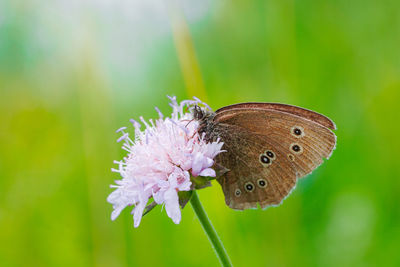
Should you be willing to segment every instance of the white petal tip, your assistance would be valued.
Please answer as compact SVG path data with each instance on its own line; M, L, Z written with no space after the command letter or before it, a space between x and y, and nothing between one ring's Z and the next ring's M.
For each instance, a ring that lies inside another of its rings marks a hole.
M216 175L216 174L215 170L211 169L212 168L208 168L204 170L199 173L199 176L204 176L215 177Z

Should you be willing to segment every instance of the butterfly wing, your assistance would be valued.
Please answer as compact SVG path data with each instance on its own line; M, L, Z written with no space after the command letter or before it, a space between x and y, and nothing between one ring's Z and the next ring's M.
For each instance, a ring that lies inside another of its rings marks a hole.
M284 104L278 103L265 103L250 102L246 103L242 103L226 106L217 110L216 113L221 116L225 111L230 113L234 110L244 110L253 109L270 110L274 110L283 112L295 115L312 121L333 130L336 130L336 126L332 120L325 116L316 112L303 108L291 105Z
M219 136L224 142L224 148L227 152L219 154L216 159L217 163L229 169L223 176L216 178L222 187L225 197L226 204L233 209L239 209L256 208L258 202L263 208L270 205L278 205L290 192L295 185L296 181L296 176L294 167L290 164L285 165L283 149L280 145L240 127L222 123L215 126L215 130L219 132ZM275 158L266 163L261 162L260 154L264 154L267 149L275 152Z
M310 173L322 163L324 158L329 158L336 144L336 136L329 128L335 129L334 123L326 117L317 113L297 107L279 104L259 103L246 103L230 106L217 110L214 120L213 134L220 137L224 142L224 149L228 151L219 155L215 161L230 170L218 179L224 192L227 205L235 209L244 209L257 207L258 202L262 208L279 204L289 194L296 184L297 179Z

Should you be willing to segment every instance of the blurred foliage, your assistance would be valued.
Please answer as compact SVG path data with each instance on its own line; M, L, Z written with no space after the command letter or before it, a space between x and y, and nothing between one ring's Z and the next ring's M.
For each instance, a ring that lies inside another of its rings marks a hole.
M0 266L216 266L218 262L189 204L184 210L181 225L175 225L159 207L145 216L139 228L134 230L131 214L126 209L115 222L110 221L111 205L105 201L111 189L107 186L119 177L110 172L113 159L120 159L124 154L115 141L118 136L113 130L128 124L131 117L155 117L154 105L169 113L167 94L183 99L188 98L169 22L166 5L160 1L23 1L1 0L0 5L0 241ZM261 210L233 211L226 206L218 183L200 191L200 197L236 266L400 266L400 217L399 118L398 103L400 99L400 2L395 0L333 1L249 0L245 1L187 1L184 8L209 104L214 108L238 102L256 101L289 103L318 111L332 118L337 124L338 145L331 159L298 184L297 189L280 207Z

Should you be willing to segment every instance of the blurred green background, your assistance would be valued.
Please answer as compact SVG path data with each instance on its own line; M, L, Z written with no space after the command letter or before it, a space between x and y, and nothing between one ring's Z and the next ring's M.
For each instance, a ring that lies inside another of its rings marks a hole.
M113 160L124 156L114 131L122 126L129 126L129 118L158 117L153 106L158 106L166 115L170 112L166 95L177 95L180 100L196 95L206 100L215 109L233 103L249 101L283 102L315 110L332 118L337 124L338 145L331 159L298 184L297 189L280 207L263 210L234 211L226 207L219 184L199 192L200 197L235 266L400 266L400 174L399 170L400 130L399 102L400 96L400 2L396 0L330 1L305 0L187 1L175 5L173 1L118 0L78 1L0 0L0 266L217 266L218 262L190 206L184 209L181 224L175 225L159 207L144 218L139 228L134 229L130 212L126 209L116 221L110 221L111 206L105 199L112 190L108 187L118 176L110 171ZM182 20L182 11L187 23Z

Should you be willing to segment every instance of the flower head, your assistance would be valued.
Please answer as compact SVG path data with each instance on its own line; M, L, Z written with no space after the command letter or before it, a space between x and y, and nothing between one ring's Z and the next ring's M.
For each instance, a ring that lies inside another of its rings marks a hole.
M109 195L107 200L113 205L114 210L111 216L113 221L126 206L135 206L132 211L135 228L139 225L145 208L150 198L154 198L155 203L165 205L166 214L177 224L181 219L178 192L193 190L190 177L207 176L215 178L216 174L213 168L214 162L214 157L220 153L223 143L218 140L213 142L206 142L203 136L198 133L199 122L194 119L192 113L184 111L195 105L201 105L206 109L211 109L198 99L182 101L178 104L175 97L170 97L170 105L173 110L171 117L164 118L163 114L156 108L160 116L155 122L151 119L147 123L141 116L140 121L145 125L144 131L140 130L141 124L135 120L131 120L135 129L135 136L132 140L124 127L119 129L122 135L117 141L124 141L122 148L129 153L122 161L115 161L119 168L111 170L120 173L122 179L115 181L117 185L111 185L116 189Z

